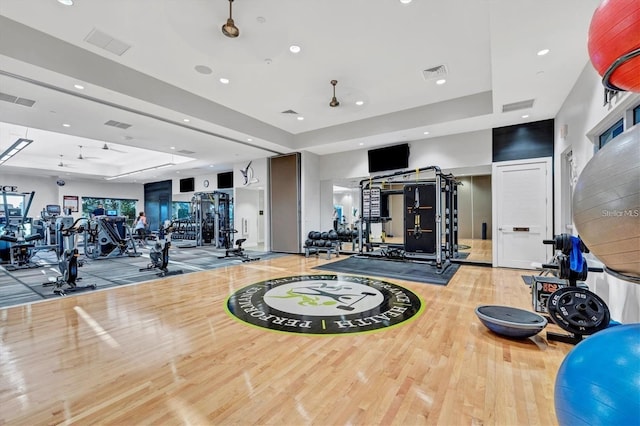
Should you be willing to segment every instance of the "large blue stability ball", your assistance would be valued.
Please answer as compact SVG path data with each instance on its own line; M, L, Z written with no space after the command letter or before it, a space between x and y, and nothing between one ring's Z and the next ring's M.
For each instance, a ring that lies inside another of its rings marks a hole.
M555 383L555 410L559 425L638 425L640 421L640 324L631 324L612 327L594 334L578 344L567 356L561 365Z

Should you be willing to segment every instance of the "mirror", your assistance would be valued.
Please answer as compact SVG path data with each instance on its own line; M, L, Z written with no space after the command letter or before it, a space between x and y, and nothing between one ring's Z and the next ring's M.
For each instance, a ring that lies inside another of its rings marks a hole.
M458 187L458 239L459 253L470 261L488 263L492 263L492 207L491 178L490 174L463 176L457 179L462 183ZM351 229L356 228L359 216L360 200L360 189L358 185L334 182L333 189L334 225ZM397 189L400 193L391 193L387 195L382 195L381 209L385 212L384 216L389 218L383 225L385 244L404 244L404 196L402 192L403 184L390 184L388 189Z

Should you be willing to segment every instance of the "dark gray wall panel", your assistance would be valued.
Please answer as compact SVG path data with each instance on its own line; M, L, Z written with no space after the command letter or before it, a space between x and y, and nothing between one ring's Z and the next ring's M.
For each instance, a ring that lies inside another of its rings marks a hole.
M301 241L300 231L301 227L301 159L300 152L286 155L269 157L270 190L271 250L275 252L294 253L300 253Z

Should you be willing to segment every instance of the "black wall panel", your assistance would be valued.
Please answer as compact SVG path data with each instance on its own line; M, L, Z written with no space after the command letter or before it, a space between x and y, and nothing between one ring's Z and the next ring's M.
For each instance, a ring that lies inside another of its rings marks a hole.
M493 129L492 148L493 157L492 162L506 161L553 156L554 142L554 119L540 121L503 127Z

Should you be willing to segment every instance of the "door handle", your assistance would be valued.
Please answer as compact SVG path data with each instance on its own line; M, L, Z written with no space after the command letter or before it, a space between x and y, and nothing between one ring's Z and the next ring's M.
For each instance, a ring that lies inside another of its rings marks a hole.
M529 232L530 230L530 228L528 227L513 227L513 231L516 232Z

